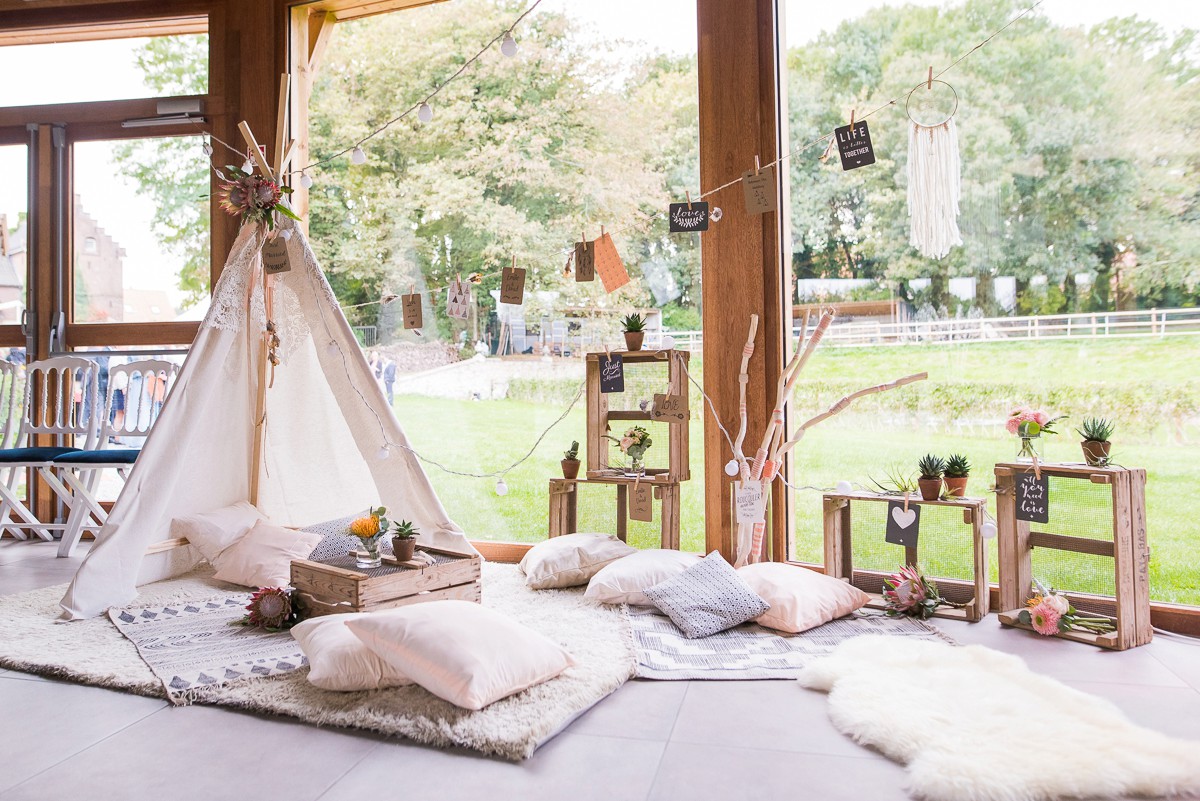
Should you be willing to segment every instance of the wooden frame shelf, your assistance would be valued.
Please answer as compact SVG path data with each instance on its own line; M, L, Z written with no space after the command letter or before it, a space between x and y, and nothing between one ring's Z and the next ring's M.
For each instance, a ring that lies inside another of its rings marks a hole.
M549 536L553 537L577 533L578 487L586 485L612 485L616 487L616 534L620 540L626 541L628 529L629 492L636 483L646 484L652 487L654 499L660 501L661 548L678 550L680 546L680 483L668 480L663 474L636 479L620 476L600 476L574 479L554 478L549 480Z

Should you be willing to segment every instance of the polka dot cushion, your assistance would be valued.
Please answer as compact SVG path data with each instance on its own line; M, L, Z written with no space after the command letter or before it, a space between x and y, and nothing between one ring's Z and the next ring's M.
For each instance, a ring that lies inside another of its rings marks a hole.
M758 617L768 612L769 606L724 559L718 552L714 551L693 567L644 591L645 596L673 621L689 639L709 636Z

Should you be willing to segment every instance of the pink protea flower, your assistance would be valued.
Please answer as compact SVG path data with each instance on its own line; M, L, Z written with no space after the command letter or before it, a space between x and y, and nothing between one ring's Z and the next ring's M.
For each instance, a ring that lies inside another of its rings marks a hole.
M1043 602L1029 610L1031 624L1035 631L1044 636L1052 636L1060 633L1059 624L1062 615L1055 609Z

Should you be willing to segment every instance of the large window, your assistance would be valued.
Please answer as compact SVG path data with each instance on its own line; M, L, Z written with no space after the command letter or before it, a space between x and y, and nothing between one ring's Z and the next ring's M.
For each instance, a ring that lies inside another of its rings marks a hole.
M665 219L647 219L698 186L696 43L693 2L587 4L547 0L518 30L519 53L508 59L495 48L432 101L432 121L406 120L365 145L367 164L355 166L344 156L316 173L311 195L311 241L347 314L376 361L399 418L419 452L458 472L485 473L503 469L525 456L542 430L562 415L584 380L583 353L621 345L620 317L639 312L648 320L647 344L658 345L665 330L692 331L700 328L699 243L696 235L668 235ZM323 59L309 111L313 158L337 151L420 99L520 13L520 6L486 0L457 0L337 25ZM496 496L495 481L456 476L427 464L431 479L454 519L474 538L535 542L547 536L548 484L571 441L584 442L585 402L582 398L521 467L507 475L508 495ZM563 274L568 248L582 235L595 238L609 231L633 280L613 295ZM704 548L701 421L694 415L692 480L683 486L683 547ZM611 487L593 488L580 500L580 530L615 532L615 496ZM425 292L422 335L401 329L399 305L374 304L383 294L411 291ZM475 273L484 275L466 320L447 318L445 285ZM524 305L499 304L499 270L513 258L528 271ZM652 523L631 523L630 540L644 546L658 543L658 509ZM649 381L630 384L631 406L665 389ZM666 460L665 428L647 455L650 466ZM692 371L699 378L699 353Z
M1195 366L1200 352L1200 196L1196 192L1200 142L1188 126L1200 107L1195 78L1200 59L1192 38L1200 23L1198 10L1178 4L1046 3L945 75L960 96L956 121L962 157L962 244L941 260L923 258L909 245L906 203L908 144L903 98L933 64L938 71L1026 8L1025 2L875 3L867 11L852 5L813 6L793 0L788 6L787 86L791 148L800 145L897 96L901 101L868 119L878 162L844 173L836 157L822 163L820 145L791 158L791 262L798 304L834 303L840 320L802 377L795 396L798 414L823 408L850 390L926 369L929 381L859 402L852 411L811 431L796 453L798 483L829 488L842 479L870 489L893 467L910 474L923 453L964 453L973 465L969 495L990 495L993 464L1016 457L1016 444L1003 425L1011 408L1024 404L1070 416L1046 445L1047 460L1082 461L1076 428L1087 415L1115 421L1113 461L1146 470L1153 599L1200 604L1196 538L1199 505L1190 489L1200 478L1200 467L1191 454L1200 431L1200 387ZM797 492L793 557L819 563L822 537L819 495ZM855 537L875 537L870 522Z

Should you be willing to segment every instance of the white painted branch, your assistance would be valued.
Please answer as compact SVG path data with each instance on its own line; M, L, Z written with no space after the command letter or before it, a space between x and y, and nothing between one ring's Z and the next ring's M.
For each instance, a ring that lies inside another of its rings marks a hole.
M734 443L734 458L738 461L744 481L749 476L749 468L743 450L743 446L748 426L746 401L747 385L749 380L748 369L750 359L754 352L759 318L757 314L752 314L747 340L744 346L739 375L739 430Z
M785 454L798 443L807 429L845 410L853 401L865 396L895 389L913 383L927 379L929 373L923 372L904 377L888 383L878 385L860 390L844 397L832 405L824 412L808 420L797 429L791 440L785 443L780 451L780 456Z

